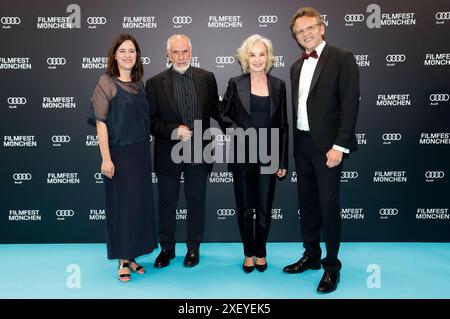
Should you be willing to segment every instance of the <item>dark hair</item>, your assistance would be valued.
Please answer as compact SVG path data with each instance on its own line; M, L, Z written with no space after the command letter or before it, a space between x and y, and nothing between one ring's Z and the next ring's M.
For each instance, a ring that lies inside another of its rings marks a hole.
M136 40L133 36L129 34L121 33L113 42L113 44L108 53L108 64L106 73L113 77L119 77L120 74L115 57L116 52L122 43L128 40L132 41L136 49L136 61L131 72L131 80L135 82L141 81L143 74L143 67L141 59L141 54L139 46Z
M315 9L311 7L300 7L292 17L290 23L290 27L293 37L296 38L294 32L293 28L297 19L304 16L311 17L315 17L318 21L318 23L324 25L324 22L322 17L319 12Z

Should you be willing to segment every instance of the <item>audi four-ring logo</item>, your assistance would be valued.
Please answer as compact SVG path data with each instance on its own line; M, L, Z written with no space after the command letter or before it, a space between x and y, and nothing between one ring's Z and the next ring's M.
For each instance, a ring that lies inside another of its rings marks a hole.
M106 24L107 20L105 17L88 17L87 19L87 23L91 25L102 25Z
M47 64L51 66L58 66L65 65L66 63L66 59L63 57L50 57L48 58L47 59Z
M385 216L393 216L398 214L398 209L394 208L381 208L379 211L380 215Z
M102 180L103 178L102 174L100 173L95 173L94 176L95 180Z
M32 175L29 173L14 173L13 175L13 179L16 181L27 181L32 179Z
M275 15L262 15L258 17L258 22L261 23L276 23L278 21L278 17Z
M400 133L384 133L382 136L383 141L397 141L401 140L402 136Z
M234 216L235 214L235 210L233 209L218 209L217 211L217 215L221 217L228 216Z
M188 24L192 23L192 17L188 16L174 16L172 21L173 21L174 24Z
M406 59L406 55L402 54L388 54L390 55L386 55L386 61L390 63L395 62L404 62Z
M450 12L437 12L435 16L437 20L450 20Z
M432 178L440 178L438 179L444 178L445 174L443 171L428 171L425 173L425 177L429 179Z
M341 174L341 178L344 179L353 179L358 178L359 175L358 172L354 171L342 171Z
M235 58L232 56L220 56L216 57L216 63L219 64L231 64L235 62Z
M72 210L57 210L56 212L56 216L59 217L70 217L74 216L74 211Z
M21 19L18 17L1 17L0 21L1 21L2 24L7 25L17 25L21 23Z
M448 94L431 94L429 98L430 101L433 102L445 102L450 100L450 95Z
M149 64L150 64L150 58L148 57L141 57L141 60L142 64L146 65Z
M345 22L362 22L364 19L364 15L362 14L348 14L344 16Z
M53 143L66 143L70 142L71 139L70 136L64 135L53 135L51 139Z
M8 97L7 102L10 105L23 105L27 103L27 99L24 97Z
M220 142L230 142L231 140L231 139L230 135L217 135L216 138L217 141Z

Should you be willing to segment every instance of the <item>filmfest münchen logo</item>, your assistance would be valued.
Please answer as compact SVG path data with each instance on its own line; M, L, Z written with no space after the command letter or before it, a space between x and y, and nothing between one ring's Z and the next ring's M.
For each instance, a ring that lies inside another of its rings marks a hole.
M191 66L199 68L201 67L201 64L199 60L198 56L193 56L191 59ZM172 64L171 63L168 57L166 59L166 67L167 69L171 67Z
M209 182L212 183L225 183L223 184L233 183L233 177L232 172L211 172L210 175Z
M292 172L291 179L290 178L291 182L292 183L297 183L298 176L296 171Z
M357 133L355 134L357 141L358 145L366 145L367 143L366 133Z
M32 136L4 136L3 146L6 147L37 147L37 141L35 136L34 135Z
M176 209L176 220L187 220L187 216L188 212L187 209Z
M18 106L21 106L26 104L27 103L27 99L25 97L21 96L11 96L7 98L8 109L17 109Z
M450 133L446 132L440 132L426 133L424 132L420 134L419 143L419 144L424 145L442 145L440 144L449 145L450 143Z
M108 58L103 56L101 57L84 57L82 58L81 69L86 70L84 69L93 70L102 70L107 68Z
M355 54L354 56L357 64L358 64L359 67L368 67L370 66L370 62L369 55L367 54Z
M271 219L274 220L283 220L283 216L282 209L278 208L273 208L271 214Z
M66 13L70 13L70 16L52 16L48 17L42 16L37 17L37 29L76 29L81 28L81 10L79 5L75 4L69 4L66 8Z
M13 209L9 209L9 216L8 220L10 221L25 222L37 222L42 220L42 216L40 210L36 209L21 209L17 210Z
M45 109L75 109L76 107L75 97L71 96L57 96L53 97L45 96L42 99L42 108Z
M208 21L208 28L217 28L227 29L234 28L242 28L243 24L242 21L241 16L209 16Z
M96 135L86 135L86 146L89 147L94 147L98 146L98 136Z
M124 18L123 16L123 21L122 28L125 29L156 29L157 27L156 17L154 16L125 16Z
M106 213L104 209L90 209L89 212L89 220L92 221L101 221L106 220Z
M417 208L416 219L419 220L449 220L450 218L450 213L448 212L449 208Z
M429 95L429 105L433 106L441 104L449 104L450 98L450 94L446 93L434 93Z
M2 29L11 29L12 26L18 26L21 22L21 18L16 16L3 16L0 18L0 22L2 26Z
M47 184L80 184L80 178L78 177L78 173L56 173L52 172L47 174Z
M450 53L428 53L425 55L424 64L426 66L449 66L450 64Z
M386 13L382 13L381 7L377 4L371 4L367 6L365 13L358 12L354 12L346 13L344 17L345 26L351 27L366 21L366 24L369 29L380 28L386 26L410 26L416 24L415 12L402 12Z
M407 182L407 178L406 171L375 171L374 174L373 182L376 183L405 183Z
M27 57L0 57L0 70L30 70L32 69L31 58Z
M341 211L341 219L350 220L364 220L364 215L363 208L342 208Z
M396 94L378 94L377 96L377 100L376 105L379 106L391 107L411 106L411 103L410 94L404 94L398 93Z
M273 64L273 67L276 68L283 68L285 67L284 56L275 56L275 60Z

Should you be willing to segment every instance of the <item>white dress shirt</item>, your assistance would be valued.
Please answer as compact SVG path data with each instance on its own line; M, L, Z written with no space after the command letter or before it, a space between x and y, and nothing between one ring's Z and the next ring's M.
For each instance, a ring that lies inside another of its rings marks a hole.
M307 100L314 72L326 42L322 41L315 50L316 50L318 57L317 59L311 57L303 61L303 63L300 74L298 96L298 112L297 123L296 128L302 131L310 131L308 120L307 107ZM350 150L337 145L333 145L333 148L340 151L348 154Z

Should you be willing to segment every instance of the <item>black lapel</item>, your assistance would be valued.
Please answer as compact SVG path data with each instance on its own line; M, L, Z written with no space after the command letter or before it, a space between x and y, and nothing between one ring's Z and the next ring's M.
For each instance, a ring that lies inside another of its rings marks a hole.
M197 106L199 113L197 114L203 114L204 99L205 95L203 94L208 85L202 78L199 73L198 73L196 68L192 67L192 72L195 89L196 94Z
M323 68L328 58L329 46L330 45L326 44L321 54L318 62L315 69L308 94L310 94L314 88L317 83L318 79Z
M277 84L273 78L273 77L268 74L267 77L269 83L268 87L269 89L269 93L271 105L271 116L273 116L273 115L276 111L277 105L278 107L279 95L278 97L279 87L275 84Z
M249 115L251 114L250 107L250 96L251 92L250 81L250 75L248 74L244 74L246 75L241 76L238 81L237 84L238 95L245 109Z
M300 59L297 64L294 70L292 88L294 100L293 103L294 103L295 115L299 114L298 113L298 108L299 88L299 84L300 74L304 59Z
M179 112L175 98L174 90L173 85L171 73L172 71L173 70L169 69L165 72L163 80L163 85L167 98L168 103L169 105L174 111L177 115L180 120L181 120L181 116Z

